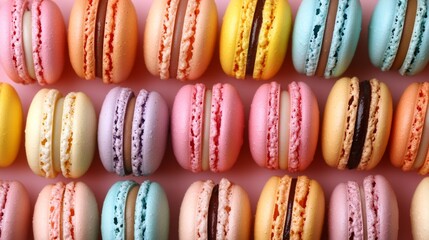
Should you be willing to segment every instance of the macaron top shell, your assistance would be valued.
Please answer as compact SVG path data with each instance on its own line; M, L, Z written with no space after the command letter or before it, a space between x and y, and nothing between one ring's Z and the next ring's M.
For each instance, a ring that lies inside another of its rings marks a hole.
M343 0L333 1L321 0L317 1L311 0L304 0L299 7L295 21L292 43L292 58L295 69L299 72L310 76L315 75L318 67L323 61L326 67L316 74L327 78L340 76L348 67L354 55L358 41L361 28L362 16L362 9L359 1L353 0ZM337 7L331 15L330 13L330 5L336 3ZM328 21L331 16L335 16L335 21ZM328 38L332 40L324 42Z
M14 162L18 154L20 147L23 124L23 113L21 101L15 89L10 85L6 83L0 83L0 137L0 156L2 156L0 162L0 167L4 167L8 166Z
M284 0L269 0L265 1L251 0L231 0L225 13L221 31L220 42L220 57L222 68L227 75L240 79L244 79L248 75L256 79L270 79L277 73L282 65L286 52L291 27L292 15L290 7L288 2ZM247 61L250 50L255 52L254 66L248 66L254 69L251 73L248 73ZM257 24L260 29L258 36L254 36L255 39L250 39L253 31ZM254 23L255 18L259 20Z
M144 38L144 52L145 63L150 73L163 79L174 78L182 80L191 80L199 78L205 72L211 61L216 40L217 18L217 9L214 0L199 1L193 0L175 0L173 1L163 0L153 2L147 17Z
M102 79L104 83L118 83L124 81L129 76L134 64L138 39L137 16L133 3L129 0L124 0L120 1L116 0L111 0L107 1L104 24L104 31L102 43L98 42L95 34L96 32L97 16L100 3L106 0L97 0L93 1L85 0L76 0L70 14L68 36L70 59L73 68L79 77L87 79L94 79L98 77ZM100 49L101 55L97 57L96 46Z
M56 82L60 77L63 71L65 54L65 24L60 10L54 2L49 0L36 0L32 1L22 0L15 0L5 2L0 9L0 27L0 35L6 43L5 47L0 48L0 60L5 71L12 80L18 83L29 84L37 81L40 85L50 84ZM23 16L26 11L31 11L31 26L27 26L27 22L24 23ZM27 34L30 30L31 39L24 38L23 34ZM34 77L29 72L30 68L34 68ZM31 46L25 50L25 45ZM28 65L32 62L33 66ZM31 59L29 62L25 59Z

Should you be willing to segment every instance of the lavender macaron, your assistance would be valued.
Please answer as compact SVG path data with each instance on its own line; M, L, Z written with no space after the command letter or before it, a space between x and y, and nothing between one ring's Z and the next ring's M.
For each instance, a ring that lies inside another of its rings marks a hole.
M136 97L130 88L116 87L111 90L106 96L102 106L99 118L98 133L98 145L100 157L103 165L107 171L114 172L122 176L130 174L137 176L148 175L154 172L159 167L164 155L166 144L169 118L168 113L168 107L161 95L156 92L150 92L142 89Z

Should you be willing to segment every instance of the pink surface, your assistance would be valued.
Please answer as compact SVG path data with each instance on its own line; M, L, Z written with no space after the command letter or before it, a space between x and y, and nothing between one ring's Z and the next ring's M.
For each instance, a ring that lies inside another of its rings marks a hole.
M258 87L265 82L248 79L243 81L232 78L223 73L219 61L217 41L215 53L208 69L199 81L204 81L209 89L216 82L228 82L235 86L240 94L245 109L245 127L244 144L236 163L231 170L224 173L217 173L207 172L195 174L183 169L178 164L172 152L170 136L164 159L159 169L152 175L145 177L120 177L105 170L97 153L90 170L78 180L85 182L94 191L100 210L105 196L110 186L118 180L133 179L140 183L147 179L159 182L166 192L169 201L171 213L170 232L171 239L177 239L179 210L181 201L186 190L192 182L201 179L212 179L217 183L223 176L242 186L249 194L253 214L255 214L257 200L266 181L273 175L281 176L288 173L280 170L276 171L261 168L253 161L249 150L247 130L247 123L249 110L253 95ZM354 171L341 171L327 166L322 158L319 142L313 163L302 173L317 180L325 190L325 194L328 202L333 189L338 183L353 180L360 182L369 174L382 174L389 180L398 198L400 226L398 239L412 239L409 212L412 195L418 183L423 177L414 172L403 172L399 169L392 166L386 153L379 165L373 170L364 172ZM367 32L370 16L377 1L361 1L363 8L363 23L361 35L355 57L344 76L357 76L361 79L377 78L385 82L391 89L395 107L405 87L415 81L426 81L429 74L429 67L415 77L403 77L394 71L385 73L372 66L368 57ZM130 87L136 92L142 88L152 91L158 91L165 99L171 110L175 94L185 83L175 80L162 81L150 74L144 66L142 43L145 21L150 5L154 0L143 1L133 0L138 16L139 42L136 57L136 62L129 78L119 86ZM32 207L34 205L38 194L46 184L61 181L71 181L60 176L54 179L45 179L32 173L26 161L24 148L23 140L18 158L10 167L0 169L0 175L2 179L20 180L28 190ZM65 70L59 82L51 86L58 89L62 92L81 91L85 92L92 100L98 114L105 96L114 85L104 85L100 79L93 81L86 81L78 77L73 70L68 59L66 59ZM284 86L293 81L304 81L312 88L319 102L320 112L322 117L327 95L335 81L316 77L307 77L296 72L292 66L290 47L281 71L272 80L280 82ZM24 86L15 84L9 79L4 71L0 67L0 80L13 84L22 100L25 116L32 98L41 87L37 85ZM73 1L54 0L59 5L67 25ZM216 0L219 16L219 29L228 1L227 0ZM301 1L295 0L290 0L294 17ZM323 236L327 237L327 222L325 222ZM4 6L8 1L0 0L0 5Z

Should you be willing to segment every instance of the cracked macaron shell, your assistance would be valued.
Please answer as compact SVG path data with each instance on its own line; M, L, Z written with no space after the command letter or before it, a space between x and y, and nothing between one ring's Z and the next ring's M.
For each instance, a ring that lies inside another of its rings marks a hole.
M171 128L173 151L177 161L183 168L197 172L210 169L211 171L218 172L226 171L232 167L237 159L243 142L244 120L244 113L241 99L236 89L231 84L214 84L212 91L211 103L207 103L204 96L207 91L203 84L198 84L194 85L186 85L181 88L176 95L172 109L171 122ZM209 126L209 136L204 136L204 124ZM204 88L200 90L202 99L196 99L197 91L198 88ZM208 148L208 157L203 157L204 148ZM195 155L201 156L194 159ZM198 120L201 123L194 123ZM210 109L206 108L210 105Z
M98 128L98 146L100 154L100 158L105 169L110 172L114 172L124 175L128 173L124 166L128 164L121 163L115 166L114 161L113 134L117 103L124 104L120 108L124 110L123 117L129 113L132 117L132 126L130 130L130 142L126 143L124 126L118 130L118 134L122 137L121 146L122 150L117 153L121 154L120 159L130 158L131 164L132 165L129 173L133 173L135 176L148 175L156 171L162 162L165 150L167 138L169 121L168 114L168 107L164 99L159 93L153 91L151 92L142 89L136 97L131 89L126 88L116 87L109 91L104 100L100 113L99 123ZM119 102L118 99L121 95L121 92L128 92L129 97L125 100ZM125 156L125 152L124 147L127 143L131 146L130 156ZM135 98L135 105L133 110L128 107L131 98ZM132 116L128 111L133 112Z
M326 163L330 166L342 169L346 167L351 146L353 141L354 127L356 119L357 107L357 98L359 94L359 80L356 78L345 78L338 79L330 91L325 107L324 116L322 126L321 139L322 153ZM369 148L362 151L369 155L364 167L362 164L357 168L362 170L374 168L378 164L382 157L386 148L389 139L392 115L392 99L390 91L385 83L372 79L370 81L376 81L379 86L378 105L373 107L374 103L372 100L370 106L378 111L378 119L368 119L368 126L374 123L375 134L366 134L365 141L365 145ZM356 100L351 106L350 99ZM374 97L372 92L371 98Z
M309 166L313 159L317 144L317 140L319 128L319 112L317 100L308 85L302 82L296 82L289 84L289 91L281 90L279 83L273 82L270 84L263 84L257 91L254 96L251 107L249 119L249 144L252 155L257 164L264 167L278 169L287 169L290 171L299 171L303 170ZM288 128L287 134L284 137L281 132ZM283 115L284 108L287 112ZM288 148L282 150L284 146ZM275 131L270 129L274 127ZM269 159L273 159L271 163Z
M1 227L0 232L2 239L27 239L27 234L30 227L31 217L30 219L31 210L30 201L27 190L25 188L20 182L14 181L0 181L0 212L1 210L0 223Z
M140 185L134 182L135 181L117 181L109 190L103 204L101 230L103 238L108 239L114 239L119 234L122 239L130 239L126 231L133 230L134 239L167 239L169 234L169 207L166 195L162 187L156 182L145 181ZM138 191L134 198L136 199L129 199L135 187ZM135 226L130 228L127 224ZM133 216L125 216L129 213ZM134 212L127 212L133 210L134 208Z
M359 231L354 233L355 237L360 233L362 238L367 239L397 239L399 220L398 206L396 196L390 184L387 179L380 175L366 177L361 185L353 181L338 184L331 194L328 217L328 223L330 239L348 239L352 231ZM351 215L352 205L362 207L356 210L354 215Z
M89 0L76 0L70 13L68 37L70 61L73 68L78 76L90 80L96 78L96 68L97 62L102 61L102 76L100 77L104 83L118 83L127 79L130 74L134 64L136 53L138 40L137 15L133 3L129 0L108 0L107 6L105 23L102 59L97 59L95 51L95 44L97 44L95 37L98 7L101 0L96 0L91 3Z
M38 0L34 1L18 0L5 2L0 9L0 35L5 46L0 49L0 60L7 75L15 82L25 84L29 84L37 81L40 85L51 84L59 80L63 70L65 59L66 37L65 24L60 10L54 2L49 0ZM27 27L23 28L23 16L26 9L31 10L31 26L28 26L31 35L39 37L33 37L30 43L32 52L28 53L24 50L24 38L22 35ZM35 79L29 76L25 54L30 54L34 64L35 74Z
M175 78L182 80L193 80L198 78L205 72L211 61L216 41L217 20L218 18L216 5L213 0L187 0L186 13L179 14L180 9L178 5L185 0L168 1L166 0L153 1L147 17L144 38L143 52L146 66L149 72L154 76L158 76L162 79ZM177 66L172 67L179 69L171 77L170 73L171 65L175 63ZM186 14L183 19L178 19L177 16L181 16ZM181 36L176 36L174 31L181 33Z
M329 18L329 13L323 12L321 16L327 17L319 17L320 11L329 11L329 7L325 7L321 10L318 6L323 3L330 5L325 1L304 0L301 4L296 15L292 42L292 58L295 69L299 72L308 75L315 75L317 67L321 62L319 56L325 51L329 52L327 56L325 69L316 74L327 78L336 77L342 75L346 70L352 61L358 42L361 29L362 17L362 9L359 1L355 0L338 0L338 7L336 13L335 21L332 22L335 26L326 26L324 19ZM326 34L330 34L332 39L329 46L323 46L323 39L327 37ZM333 29L328 33L315 30L322 29ZM319 35L314 35L315 31L324 37L316 37ZM322 27L313 24L324 24Z
M429 82L424 82L422 83L412 83L406 88L400 99L396 108L392 131L390 146L390 159L393 165L406 171L415 169L419 171L420 174L427 174L429 167L428 158L429 136L428 132L429 124L428 110L429 98Z
M84 182L71 182L67 184L60 182L59 183L46 185L39 194L34 207L33 220L33 234L35 239L50 239L50 234L58 233L65 237L72 237L72 239L97 239L99 230L99 215L97 202L91 189ZM71 214L75 215L71 219ZM69 236L71 232L72 236Z
M217 211L218 221L216 234L218 239L250 239L251 213L250 201L247 192L240 186L231 182L226 179L221 179L219 186L219 194L218 199L219 207ZM207 240L209 234L208 229L208 214L211 195L212 191L216 184L210 179L205 181L197 181L191 184L187 190L183 198L180 209L179 220L179 239L195 239L200 235Z
M258 39L258 46L256 50L256 56L254 70L250 77L257 79L270 79L278 72L282 65L286 52L291 29L292 15L290 7L288 2L284 0L266 0L264 6L262 16L263 21ZM220 39L220 60L223 71L228 75L243 80L246 76L246 62L249 49L249 42L257 0L232 0L226 9L221 30ZM272 20L272 16L276 17Z
M305 176L299 176L296 183L291 216L291 223L289 235L291 238L300 236L303 239L319 239L321 235L324 217L325 206L325 199L323 190L318 182ZM255 219L254 236L255 239L271 239L273 235L277 236L281 238L284 234L284 228L287 216L290 190L292 178L287 175L281 177L273 176L266 182L263 188L258 201Z
M23 128L23 113L21 101L19 96L16 91L12 86L7 83L0 83L0 142L0 154L1 158L0 165L2 167L6 167L14 162L18 154L20 148L21 140L21 136Z

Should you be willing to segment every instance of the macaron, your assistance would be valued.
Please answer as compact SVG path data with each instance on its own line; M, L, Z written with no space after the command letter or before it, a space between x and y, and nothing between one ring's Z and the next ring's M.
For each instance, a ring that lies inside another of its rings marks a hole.
M144 89L140 90L139 94L136 97L130 88L116 87L109 91L105 98L100 113L98 128L98 147L101 161L103 165L108 172L114 172L122 176L126 175L131 173L136 176L148 175L156 171L162 162L167 142L168 126L169 122L168 107L162 96L156 92L150 92Z
M71 182L67 184L59 183L46 185L39 194L34 207L33 222L33 234L35 240L56 239L73 239L77 240L90 239L97 239L99 230L99 214L97 202L91 189L84 182Z
M323 189L317 181L304 176L300 176L293 178L286 175L282 177L273 176L267 181L262 191L258 201L255 219L254 234L254 239L320 239L324 220L325 200Z
M410 214L411 228L412 235L414 240L422 240L429 239L429 230L428 226L429 218L429 211L427 199L429 198L429 178L425 176L420 182L414 192L411 202Z
M179 239L185 240L190 239L250 239L251 218L252 218L249 198L245 190L238 185L231 182L224 178L217 185L211 180L201 181L197 181L191 184L187 190L181 204L179 218Z
M389 182L381 175L371 176L364 177L362 186L354 181L349 181L345 183L341 183L336 186L331 195L329 208L328 221L329 239L386 239L393 240L397 239L398 235L399 220L398 207L396 196Z
M368 170L374 168L380 161L384 153L389 139L392 117L392 99L390 91L386 84L375 79L368 80L359 82L358 78L355 77L351 78L342 78L335 83L330 92L325 106L324 117L322 125L321 140L322 153L326 163L330 166L340 169L349 169Z
M429 82L423 82L419 83L415 82L408 86L403 93L397 105L393 122L392 133L390 140L390 159L393 165L405 171L416 170L421 174L427 174L429 171L429 115L428 107L429 101Z
M87 95L81 92L70 92L64 97L57 89L41 89L34 97L29 108L25 132L25 147L28 164L33 172L38 175L49 178L54 178L60 171L66 178L77 178L82 176L89 168L92 162L94 155L96 140L96 131L97 127L95 110L91 101Z
M242 102L238 93L232 85L219 83L214 85L210 91L203 83L193 85L185 85L180 89L175 97L172 109L171 124L171 131L173 151L177 161L183 168L195 172L199 172L209 170L216 172L222 172L228 170L233 166L237 159L243 142L244 118L244 112Z
M140 185L133 181L129 180L125 181L117 181L109 190L104 201L103 206L101 220L101 230L102 238L107 240L114 239L134 239L138 240L149 239L168 239L169 233L169 204L165 193L163 189L158 183L147 180Z
M136 54L138 39L137 15L133 4L131 0L76 0L71 10L70 14L68 30L68 41L70 61L74 70L79 77L89 80L97 78L102 79L104 83L117 83L122 82L127 79L130 74L134 64Z
M292 56L293 64L297 72L310 76L316 75L322 77L328 78L337 77L343 74L350 64L355 53L361 30L362 20L362 9L359 0L303 0L296 15L292 40Z
M223 71L229 76L239 79L243 79L247 77L266 80L272 78L280 69L284 60L288 44L292 21L292 15L288 0L231 0L229 3L224 15L220 38L220 61Z
M368 44L369 56L372 64L384 71L391 70L398 70L401 75L413 75L423 71L429 60L429 20L426 18L429 13L429 0L380 0L375 7L370 22L368 32Z
M29 84L37 82L41 85L51 84L58 81L63 71L65 59L66 38L65 23L61 12L57 5L51 0L11 0L4 1L0 8L0 40L2 43L0 50L0 61L6 74L16 83Z
M158 0L153 1L146 20L143 50L145 63L147 68L152 75L158 76L162 79L176 78L182 80L193 80L198 78L205 72L211 61L217 37L217 24L218 18L216 5L214 0Z
M292 172L305 170L313 160L317 144L319 128L319 110L317 100L309 86L303 82L291 82L288 86L288 90L281 90L281 86L277 81L260 85L253 98L250 110L249 119L249 143L250 151L254 160L259 166L271 169L285 169Z
M28 239L27 233L29 232L30 228L30 201L27 190L25 188L20 182L16 181L6 181L0 180L0 227L0 233L1 239L21 239L23 240Z
M23 129L23 111L21 101L19 96L16 91L13 87L7 83L0 83L0 157L0 167L6 167L12 164L16 159L20 149L22 131Z

